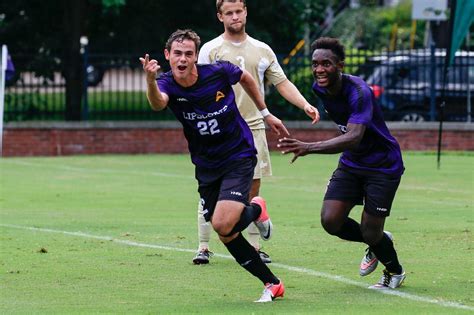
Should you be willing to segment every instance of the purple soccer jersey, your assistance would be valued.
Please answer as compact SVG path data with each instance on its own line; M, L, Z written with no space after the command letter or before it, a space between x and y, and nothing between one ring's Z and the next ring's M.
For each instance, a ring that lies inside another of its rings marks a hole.
M241 115L235 102L235 97L232 86L240 81L242 73L240 68L226 61L221 61L213 64L203 65L197 64L198 80L192 87L181 87L173 78L171 71L163 74L156 80L161 91L169 96L168 107L182 124L184 134L187 140L192 162L197 166L209 168L219 167L234 159L246 157L255 156L256 152L251 131Z
M329 116L338 126L342 133L346 133L347 123L366 125L366 129L363 137L359 145L356 149L344 151L341 156L340 161L342 164L355 169L367 171L375 171L388 174L399 175L403 174L404 168L400 147L397 141L390 133L386 125L380 108L376 103L375 98L371 89L361 78L345 74L342 74L342 88L339 95L333 96L328 94L327 90L313 83L313 90L318 97L322 100L324 107Z

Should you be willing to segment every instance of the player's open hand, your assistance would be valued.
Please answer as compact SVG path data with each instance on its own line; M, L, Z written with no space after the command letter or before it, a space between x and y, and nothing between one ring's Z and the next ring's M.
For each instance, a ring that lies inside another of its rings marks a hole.
M290 135L288 131L282 121L278 118L271 114L264 118L265 121L269 126L275 134L280 135L285 135L289 136Z
M140 61L146 74L146 78L148 83L154 83L156 79L157 74L161 67L158 63L158 61L154 59L150 60L149 54L145 54L144 58L139 58Z
M313 106L309 104L306 104L304 108L305 113L312 119L312 124L313 124L317 123L320 119L320 115L318 110Z
M300 156L304 156L308 154L309 152L310 147L309 143L307 143L300 141L296 139L286 138L280 138L277 147L281 149L281 153L284 154L293 153L294 155L290 163L292 163Z

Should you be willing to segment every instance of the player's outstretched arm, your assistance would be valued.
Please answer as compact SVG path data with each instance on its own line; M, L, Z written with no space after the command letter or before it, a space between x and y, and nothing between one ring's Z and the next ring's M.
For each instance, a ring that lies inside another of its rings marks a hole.
M291 161L292 164L299 156L303 156L314 153L325 154L339 153L348 150L356 148L360 143L365 132L366 127L362 124L353 124L349 123L347 126L347 132L334 138L328 140L308 143L300 141L296 139L285 138L279 139L279 142L277 146L281 151L282 154L286 154L293 153L294 155Z
M247 71L243 69L243 73L241 77L240 82L245 91L250 97L253 101L261 113L265 121L272 130L274 132L278 135L289 135L288 131L281 120L276 117L269 112L262 96L256 83L251 74Z
M308 102L292 82L287 79L286 80L276 85L278 92L289 102L299 108L305 111L305 112L311 119L313 124L317 123L320 119L320 115L318 110Z
M292 163L300 156L304 156L310 153L311 147L311 146L315 144L316 143L308 143L300 141L301 140L286 138L281 138L283 139L279 139L279 143L278 143L277 147L282 150L281 153L284 154L292 153L294 154L292 159L290 163Z
M156 77L159 70L161 68L157 60L154 59L150 60L148 54L145 54L144 58L138 58L142 64L143 68L146 75L147 89L147 97L150 105L152 109L158 111L163 110L167 106L169 99L168 95L160 91L158 86L156 82Z

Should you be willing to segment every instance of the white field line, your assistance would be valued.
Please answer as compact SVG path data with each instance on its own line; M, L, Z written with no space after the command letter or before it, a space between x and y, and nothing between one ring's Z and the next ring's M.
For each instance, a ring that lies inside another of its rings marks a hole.
M43 228L23 226L7 224L0 224L2 227L36 231L48 233L54 233L86 238L110 241L116 243L131 246L158 249L181 252L195 253L195 250L191 249L186 249L168 246L149 244L117 239L106 236L100 236L79 232L73 232L65 231ZM398 290L372 290L372 291L395 296L413 301L433 304L444 307L474 311L474 307L450 301L445 301L429 297L420 296L403 292ZM356 286L370 290L368 288L369 284L349 279L342 276L334 275L306 268L293 266L277 263L272 263L272 266L283 269L295 272L328 279L339 282ZM214 256L226 259L233 259L232 256L214 253Z

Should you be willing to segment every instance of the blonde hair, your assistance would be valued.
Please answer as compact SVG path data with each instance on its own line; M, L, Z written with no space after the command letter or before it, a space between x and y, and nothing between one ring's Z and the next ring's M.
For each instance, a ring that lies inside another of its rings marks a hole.
M216 0L216 9L218 13L221 13L221 8L224 2L232 2L230 3L242 2L245 8L246 6L246 1L244 0Z

